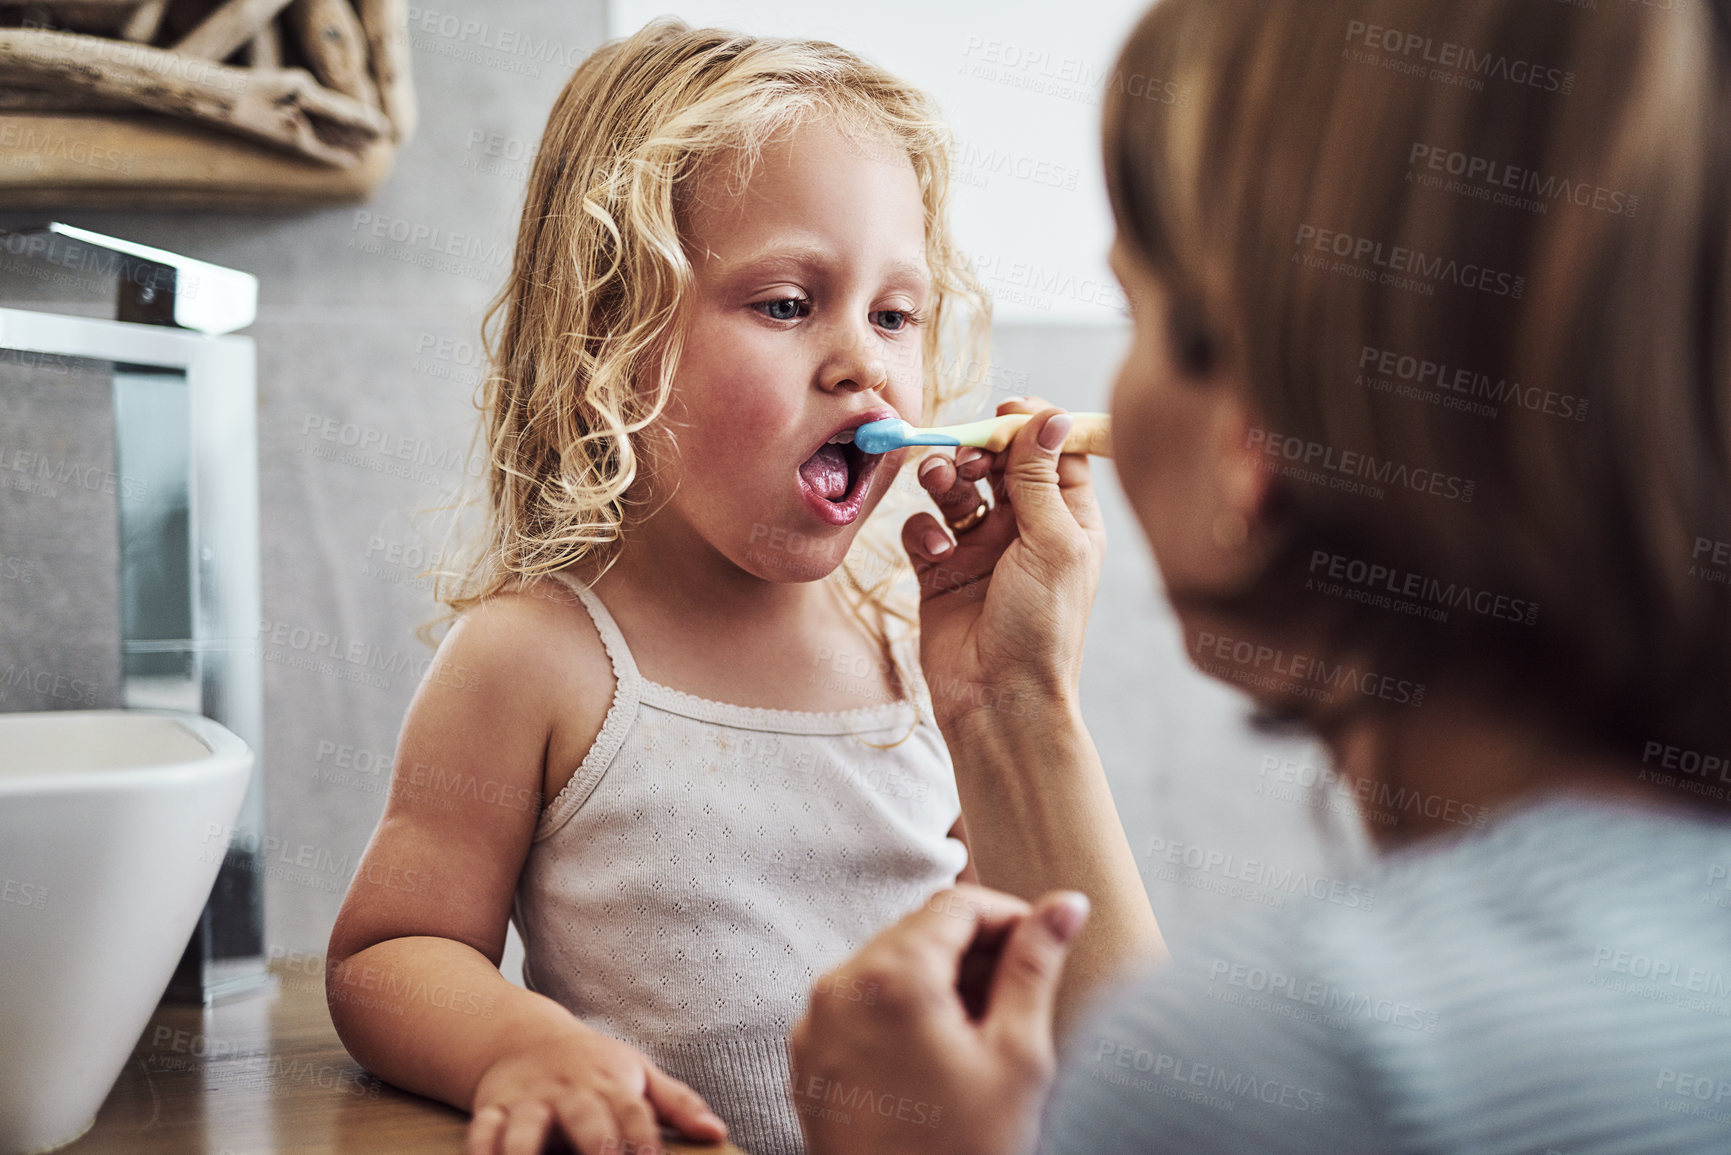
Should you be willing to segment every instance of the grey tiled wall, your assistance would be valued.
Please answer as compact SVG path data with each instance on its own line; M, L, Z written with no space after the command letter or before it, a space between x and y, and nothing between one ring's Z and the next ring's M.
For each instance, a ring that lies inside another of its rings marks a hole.
M118 520L114 492L117 485L111 378L107 364L0 349L0 711L109 708L120 703L120 631Z

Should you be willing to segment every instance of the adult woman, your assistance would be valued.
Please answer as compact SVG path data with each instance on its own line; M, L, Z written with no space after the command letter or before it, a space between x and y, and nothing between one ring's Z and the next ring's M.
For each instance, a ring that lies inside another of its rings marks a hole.
M1198 664L1323 737L1356 795L1420 800L1374 832L1382 850L1376 910L1223 923L1189 956L1102 988L1159 949L1075 705L1075 673L1098 541L1085 466L1040 451L1036 418L1006 456L998 510L937 561L916 518L903 539L927 573L924 651L928 681L949 689L945 726L981 881L1025 897L1073 886L1095 901L1089 929L1065 947L1081 913L1050 893L1038 905L983 890L940 895L824 979L820 992L880 984L873 1008L818 993L794 1038L795 1084L812 1152L1016 1152L1033 1142L1053 1062L1048 1022L1055 998L1067 1051L1040 1150L1707 1151L1731 1144L1731 925L1719 896L1731 867L1728 797L1731 469L1731 4L1434 4L1414 0L1160 0L1131 37L1107 93L1105 159L1118 236L1112 260L1133 302L1136 339L1113 391L1119 469ZM953 521L973 503L944 468L928 483ZM1457 825L1463 806L1494 817L1481 831Z

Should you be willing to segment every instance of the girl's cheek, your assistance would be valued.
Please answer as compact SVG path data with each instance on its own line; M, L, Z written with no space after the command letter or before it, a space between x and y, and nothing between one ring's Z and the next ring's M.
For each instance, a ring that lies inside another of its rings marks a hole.
M909 372L897 379L892 379L891 394L888 399L890 405L910 421L919 422L925 394L923 369L916 363Z

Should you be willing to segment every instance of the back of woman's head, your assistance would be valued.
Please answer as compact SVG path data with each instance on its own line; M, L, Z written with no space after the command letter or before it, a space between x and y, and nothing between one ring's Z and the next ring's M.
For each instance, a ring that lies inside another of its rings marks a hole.
M1566 734L1637 755L1652 742L1723 753L1731 743L1731 109L1731 5L1401 0L1160 0L1131 37L1107 100L1105 156L1109 191L1123 244L1172 291L1172 344L1197 389L1226 373L1246 383L1262 424L1249 443L1280 469L1268 508L1273 545L1257 582L1223 608L1260 623L1299 617L1326 631L1331 656L1467 689L1540 714Z
M490 365L480 400L488 493L486 538L462 581L439 595L458 612L520 577L617 557L633 482L653 467L651 430L667 405L681 352L680 307L694 276L682 225L696 188L725 192L747 178L764 145L809 116L826 116L865 147L905 156L914 169L923 202L931 289L923 338L926 419L947 411L967 394L962 367L982 360L988 304L952 239L947 217L949 133L924 92L834 44L755 37L659 20L589 56L566 85L550 114L530 175L510 277L488 317ZM855 589L882 591L897 575L886 530L861 537L875 556L870 579L850 574ZM971 346L940 357L940 341L960 334Z

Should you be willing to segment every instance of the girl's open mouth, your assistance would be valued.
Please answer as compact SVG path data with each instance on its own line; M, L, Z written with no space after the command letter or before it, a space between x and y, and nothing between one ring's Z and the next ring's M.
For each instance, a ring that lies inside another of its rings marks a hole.
M817 517L831 525L848 525L856 519L863 508L880 456L866 454L850 443L821 445L798 469L798 482L802 496Z

